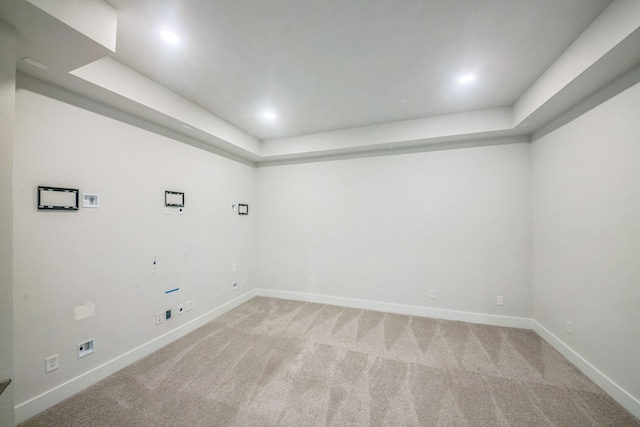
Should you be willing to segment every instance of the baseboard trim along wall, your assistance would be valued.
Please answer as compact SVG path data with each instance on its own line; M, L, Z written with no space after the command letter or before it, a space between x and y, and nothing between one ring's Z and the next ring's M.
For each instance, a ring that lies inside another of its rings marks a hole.
M85 389L110 375L193 331L232 309L255 297L255 290L250 290L244 294L178 327L91 370L29 400L15 406L15 420L16 424L23 422L50 407Z
M615 400L636 417L640 419L640 402L549 331L533 319L475 313L451 310L447 310L374 301L347 298L297 292L263 289L255 289L257 296L261 296L341 306L410 315L468 322L497 326L532 329L573 364L583 373L606 392Z
M325 304L393 313L450 320L455 320L488 325L532 329L532 320L527 318L504 316L433 308L374 301L305 293L264 289L260 288L256 290L256 296L261 296Z
M621 405L635 416L640 419L640 401L634 397L603 373L590 363L574 350L538 322L532 319L533 330L539 335L590 379Z
M640 418L640 401L632 396L538 322L532 319L467 312L373 301L297 292L263 289L254 289L132 350L54 388L16 406L15 411L16 424L22 422L88 387L211 321L219 316L251 299L255 296L260 296L316 303L410 315L498 326L532 329L607 393L636 417Z

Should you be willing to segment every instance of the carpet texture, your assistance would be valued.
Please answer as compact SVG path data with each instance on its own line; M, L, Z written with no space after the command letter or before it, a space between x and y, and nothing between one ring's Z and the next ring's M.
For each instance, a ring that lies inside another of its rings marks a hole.
M256 297L197 330L27 421L21 426L424 426L640 426L640 422L593 383L533 331L449 321L269 298Z

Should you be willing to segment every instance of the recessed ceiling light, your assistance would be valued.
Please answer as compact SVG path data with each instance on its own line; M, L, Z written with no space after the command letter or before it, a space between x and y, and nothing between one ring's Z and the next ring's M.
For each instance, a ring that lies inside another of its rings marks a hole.
M180 38L178 37L176 33L173 32L168 30L163 30L160 34L163 39L164 40L168 43L173 44L177 44L180 42Z
M266 120L273 121L277 119L277 114L271 111L267 111L269 112L265 112L263 116Z
M464 75L459 79L459 83L464 84L468 83L474 80L476 76L472 75Z

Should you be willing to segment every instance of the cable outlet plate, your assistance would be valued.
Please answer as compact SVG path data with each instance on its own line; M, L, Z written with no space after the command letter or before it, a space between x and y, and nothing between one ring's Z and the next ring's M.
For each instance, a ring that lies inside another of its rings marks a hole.
M97 194L91 194L83 193L83 208L98 208L99 206L99 195Z
M78 359L79 359L93 353L94 351L94 340L93 338L89 340L84 342L77 345L78 355Z

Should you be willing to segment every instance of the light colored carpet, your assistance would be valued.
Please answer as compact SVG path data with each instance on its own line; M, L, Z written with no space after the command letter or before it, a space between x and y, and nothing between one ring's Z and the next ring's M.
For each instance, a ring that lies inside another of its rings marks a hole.
M284 300L257 297L190 334L27 421L22 426L400 426L640 426L640 422L594 384L536 334L530 330L496 327Z

